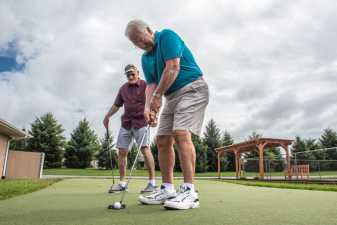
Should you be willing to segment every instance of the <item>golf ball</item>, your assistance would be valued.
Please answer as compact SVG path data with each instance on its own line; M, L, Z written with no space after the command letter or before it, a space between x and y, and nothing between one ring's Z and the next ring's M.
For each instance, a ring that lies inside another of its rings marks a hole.
M121 203L119 202L115 202L114 204L114 208L119 209L121 208Z

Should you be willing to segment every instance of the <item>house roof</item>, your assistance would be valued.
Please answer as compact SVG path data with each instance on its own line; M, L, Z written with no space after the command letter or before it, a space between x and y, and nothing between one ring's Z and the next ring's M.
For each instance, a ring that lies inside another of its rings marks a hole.
M13 125L6 121L0 118L0 134L2 134L11 138L12 139L20 139L31 138L31 136L27 134L23 131L17 128Z

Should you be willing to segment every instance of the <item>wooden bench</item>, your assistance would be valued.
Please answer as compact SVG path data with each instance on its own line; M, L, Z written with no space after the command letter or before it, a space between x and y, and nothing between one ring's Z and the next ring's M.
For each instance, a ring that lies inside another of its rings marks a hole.
M288 171L283 171L285 172L285 176L288 176L291 180L293 176L297 178L304 179L309 179L310 175L310 168L309 164L303 164L301 165L292 165L290 168L289 174L288 175Z

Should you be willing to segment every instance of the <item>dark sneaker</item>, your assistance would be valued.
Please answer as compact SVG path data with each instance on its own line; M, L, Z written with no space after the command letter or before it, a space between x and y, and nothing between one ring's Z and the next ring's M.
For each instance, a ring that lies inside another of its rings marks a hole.
M164 202L164 208L169 209L189 209L198 208L200 204L199 203L198 193L194 191L193 191L189 188L188 187L180 186L180 189L176 197L174 198L169 199Z
M109 193L118 193L122 191L127 191L127 187L120 184L115 184L111 186L108 192Z
M162 204L168 199L173 198L176 196L176 192L175 190L171 191L169 191L162 185L160 189L156 189L154 193L149 195L144 196L142 195L139 196L139 202L143 204L147 204L152 205Z
M153 192L157 190L157 186L154 186L150 183L148 183L146 187L139 192L142 193L149 193Z

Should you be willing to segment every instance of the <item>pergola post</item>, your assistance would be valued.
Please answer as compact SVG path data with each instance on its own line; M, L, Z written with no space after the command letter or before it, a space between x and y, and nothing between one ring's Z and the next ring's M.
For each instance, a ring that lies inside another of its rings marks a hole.
M237 149L233 149L235 150L233 151L235 156L235 161L236 175L236 179L240 178L239 177L239 166L238 157L238 153Z
M259 177L262 181L264 178L264 157L263 153L264 147L265 145L261 143L259 145L258 143L259 159Z
M241 178L241 153L238 151L237 155L238 153L238 170L239 178Z
M291 167L291 163L289 153L288 145L286 144L282 144L282 146L286 153L287 169L287 173L288 179L292 179L289 177L291 177L290 175Z
M221 167L220 154L220 150L217 154L217 168L218 172L217 170L218 174L218 178L221 179Z

